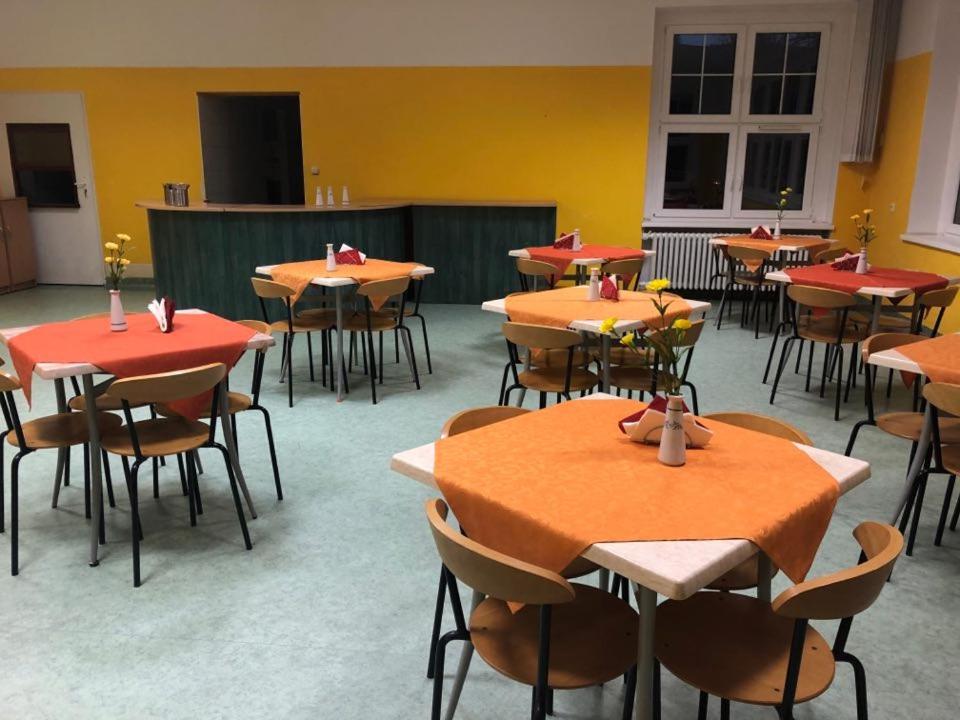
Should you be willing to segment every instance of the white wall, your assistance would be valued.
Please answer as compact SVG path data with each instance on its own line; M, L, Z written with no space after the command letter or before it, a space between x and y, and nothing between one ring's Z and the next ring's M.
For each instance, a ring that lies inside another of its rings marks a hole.
M900 29L896 56L898 60L931 51L933 47L938 11L941 0L903 0ZM959 0L946 0L951 3Z
M215 67L298 66L651 65L654 8L667 6L808 4L816 0L80 0L3 0L0 67L145 66L211 66ZM831 4L856 2L852 0L828 0Z

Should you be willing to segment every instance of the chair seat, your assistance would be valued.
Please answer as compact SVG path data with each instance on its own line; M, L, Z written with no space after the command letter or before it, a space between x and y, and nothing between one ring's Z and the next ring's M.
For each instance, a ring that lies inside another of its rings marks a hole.
M664 667L689 685L721 698L757 705L775 705L781 703L795 620L775 614L769 604L748 596L734 593L701 592L684 601L666 601L657 608L655 631L656 655ZM805 702L823 693L831 684L835 670L835 662L830 645L820 633L808 626L796 692L796 703Z
M95 404L98 411L122 411L122 402L118 399L104 395L96 396ZM78 395L71 398L68 402L68 406L71 410L82 411L86 411L86 399L84 395ZM148 406L146 404L131 404L131 409Z
M565 368L568 360L568 351L563 349L549 349L547 350L535 348L530 350L531 354L531 361L536 367L545 368ZM575 349L573 356L573 365L576 367L584 367L595 359L592 354L581 349Z
M909 332L911 326L911 317L898 314L881 313L879 323L880 330ZM872 324L873 317L871 313L860 311L849 312L848 319L859 323L863 323L868 325ZM910 307L906 307L905 310L910 310Z
M336 319L323 317L298 317L293 319L293 333L319 332L333 328ZM270 324L270 329L272 333L285 333L290 329L286 320L279 320Z
M178 416L139 421L135 423L141 454L147 457L155 457L173 455L199 448L207 442L209 435L209 426L201 422ZM108 433L104 433L101 439L102 447L111 453L131 457L135 456L128 428L124 426L114 428Z
M397 320L395 314L387 314L371 313L370 324L371 330L375 332L382 332L392 330L397 327ZM343 330L351 332L367 332L367 319L365 314L356 313L344 318Z
M548 686L557 689L571 689L592 686L607 682L623 674L636 663L637 647L637 614L629 605L605 591L575 583L576 597L572 602L552 606ZM515 614L503 600L488 598L481 603L472 614L470 620L471 639L477 653L490 665L504 675L527 685L535 685L538 665L539 607L527 605Z
M649 367L637 365L623 365L610 368L610 383L614 387L630 390L647 391L652 387L654 371Z
M518 376L519 384L531 390L543 392L563 392L565 388L566 367L546 367L521 371ZM581 391L590 389L598 384L599 378L595 373L575 366L571 371L569 391Z
M836 343L839 330L839 319L835 316L821 318L801 317L798 335L803 339L826 343ZM863 323L857 324L848 318L843 335L842 343L860 343L869 336L869 326Z
M85 444L89 439L87 412L71 412L42 417L22 424L22 429L26 445L33 449L60 448ZM123 423L118 416L104 412L97 412L97 421L101 435L119 428ZM7 442L16 447L20 447L16 432L10 432L7 436Z
M761 275L737 273L734 278L734 283L742 285L759 286L769 286L774 284L774 282L766 279Z
M238 392L230 391L228 394L228 412L232 415L246 410L251 407L253 402L251 396ZM157 404L157 410L158 414L164 417L180 417L179 413L164 404ZM209 418L210 414L209 407L205 406L199 418Z
M610 349L610 359L611 365L641 366L652 365L654 360L655 353L652 349L648 349L639 353L627 348L620 346L615 346Z
M924 417L922 413L906 412L891 412L876 417L877 426L886 433L905 439L918 442L920 436ZM945 444L960 444L960 418L953 418L941 417L939 422L941 442Z
M716 590L732 591L749 589L755 587L759 584L759 556L755 556L735 567L707 586L709 589ZM770 564L770 569L767 579L774 577L779 571L776 567Z
M317 320L325 322L335 322L336 314L336 310L331 308L307 308L296 313L295 322L301 320L305 322L309 322Z

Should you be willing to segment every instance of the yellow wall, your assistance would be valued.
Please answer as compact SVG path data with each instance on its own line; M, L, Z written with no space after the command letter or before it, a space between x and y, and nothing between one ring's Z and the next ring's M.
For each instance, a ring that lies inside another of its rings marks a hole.
M200 200L201 162L196 92L201 91L300 91L307 202L312 200L314 183L308 166L319 165L322 184L349 185L353 199L384 197L558 201L558 229L580 228L586 241L635 245L640 239L650 84L649 67L611 67L607 68L374 68L150 69L140 68L0 69L0 91L81 91L85 97L102 233L128 232L136 238L133 262L150 262L145 211L133 207L134 201L161 197L163 181L190 182L192 199Z
M877 264L924 270L960 276L960 255L904 242L899 237L906 231L923 123L924 107L927 94L932 54L924 53L897 62L893 70L888 106L884 115L883 146L876 161L868 164L841 164L839 171L834 217L836 236L845 239L851 248L855 245L851 215L866 208L874 208L878 235L870 247L870 259ZM952 309L945 316L944 329L960 330L960 310Z

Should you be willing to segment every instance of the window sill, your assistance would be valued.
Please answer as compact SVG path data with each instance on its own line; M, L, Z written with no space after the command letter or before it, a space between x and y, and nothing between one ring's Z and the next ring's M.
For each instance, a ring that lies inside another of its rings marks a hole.
M943 233L907 233L900 236L902 241L956 254L960 254L960 236L956 236Z
M735 230L749 229L759 224L769 225L772 229L776 219L759 218L751 219L709 218L697 217L663 217L653 218L645 217L642 222L643 229L684 228L701 228ZM828 221L793 221L781 223L782 232L799 231L833 231L834 227L833 223Z

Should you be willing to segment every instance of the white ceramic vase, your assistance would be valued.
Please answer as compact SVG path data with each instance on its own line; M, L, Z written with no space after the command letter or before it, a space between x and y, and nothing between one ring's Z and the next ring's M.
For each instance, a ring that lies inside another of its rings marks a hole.
M683 398L679 395L668 395L666 417L661 436L658 454L658 460L662 463L669 466L681 466L685 464L686 458L686 437L683 425Z
M781 226L779 218L775 223L772 235L776 239L781 239Z
M866 274L868 271L868 267L867 252L866 248L862 248L860 252L856 269L856 274Z
M128 329L122 304L119 290L110 290L110 327L112 331L120 332Z

